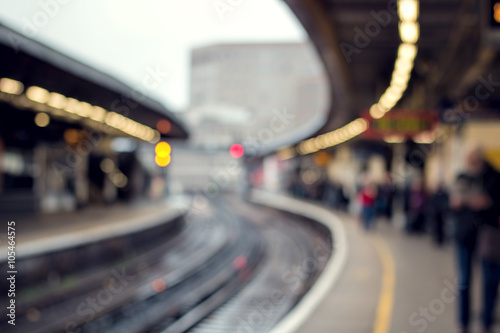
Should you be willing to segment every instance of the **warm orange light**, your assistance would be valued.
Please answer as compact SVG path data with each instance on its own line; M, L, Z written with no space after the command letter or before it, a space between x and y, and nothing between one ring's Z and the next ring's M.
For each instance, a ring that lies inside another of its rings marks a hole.
M500 23L500 2L496 2L498 3L495 3L494 8L493 6L494 11L493 15L494 19L497 23Z
M68 129L64 132L63 136L65 140L68 144L76 144L83 140L82 135L80 131L76 129Z
M159 132L163 134L167 134L170 131L171 125L169 121L165 119L162 119L157 122L157 128Z
M317 165L323 167L327 165L330 159L330 157L327 153L323 151L319 151L313 155L313 160L316 164Z
M156 162L158 166L163 167L164 167L170 164L171 160L171 159L170 155L169 155L165 157L160 157L158 154L155 158L155 162Z

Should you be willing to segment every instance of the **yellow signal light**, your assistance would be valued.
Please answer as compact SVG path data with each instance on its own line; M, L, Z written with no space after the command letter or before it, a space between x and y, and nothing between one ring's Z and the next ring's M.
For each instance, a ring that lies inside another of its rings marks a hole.
M169 144L166 142L160 142L156 145L155 150L155 152L157 156L164 157L169 156L171 152L171 148Z
M170 164L171 158L171 156L161 157L157 155L155 158L155 161L157 165L161 167L165 167Z
M165 167L166 166L170 163L171 159L170 152L171 154L171 146L166 142L159 142L155 147L155 154L156 152L155 160L156 164L161 167Z

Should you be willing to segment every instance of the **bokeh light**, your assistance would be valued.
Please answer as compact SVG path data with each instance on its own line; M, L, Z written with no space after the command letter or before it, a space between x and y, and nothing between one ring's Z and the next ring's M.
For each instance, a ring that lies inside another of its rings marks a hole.
M230 155L234 158L240 158L242 157L244 153L244 149L242 145L240 144L233 144L230 148Z
M157 165L161 167L165 167L169 165L171 161L171 156L161 157L157 155L155 158L155 161Z
M152 287L154 291L159 292L157 293L164 291L166 288L166 283L163 279L159 278L160 279L155 279L152 283Z
M31 322L35 322L39 321L40 317L40 313L38 309L34 308L30 308L27 312L26 315L29 321Z
M171 146L166 142L160 142L156 145L155 150L156 155L155 157L155 161L158 166L163 167L164 167L170 164L171 160L171 155L170 157L171 150Z
M38 113L35 117L34 122L35 120L36 125L40 127L47 127L50 122L50 118L48 114L44 113Z
M155 149L155 152L157 156L162 157L166 157L170 155L171 149L170 145L166 142L160 142L156 145Z
M248 262L246 257L242 255L241 255L237 257L233 260L233 267L238 270L244 269L247 265Z
M165 134L166 134L170 131L171 127L171 125L169 121L165 119L162 119L157 122L157 129L160 133Z

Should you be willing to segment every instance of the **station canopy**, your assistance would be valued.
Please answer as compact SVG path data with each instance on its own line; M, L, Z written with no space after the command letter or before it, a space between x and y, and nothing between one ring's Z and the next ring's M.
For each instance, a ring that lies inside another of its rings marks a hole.
M33 118L32 112L45 113L58 123L72 127L90 128L116 136L129 137L148 142L155 143L162 139L169 138L184 139L188 137L187 131L175 115L161 104L147 96L139 89L130 87L111 76L62 54L32 39L28 38L5 26L0 25L0 102L12 112L4 111L2 117L2 131L8 132L10 123L24 124L29 117ZM45 133L50 136L50 130Z

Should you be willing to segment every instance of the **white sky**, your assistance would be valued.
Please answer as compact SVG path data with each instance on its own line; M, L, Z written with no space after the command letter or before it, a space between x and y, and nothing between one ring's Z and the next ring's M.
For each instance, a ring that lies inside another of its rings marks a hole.
M155 91L148 91L150 95L165 103L172 111L182 111L188 104L189 52L194 47L223 42L260 42L265 41L288 42L304 41L307 37L300 24L283 1L277 0L26 0L20 1L0 0L0 20L16 29L61 51L66 54L123 80L132 86L140 88L142 80L148 75L148 68L157 68L170 74ZM214 4L235 4L222 14L215 9Z

